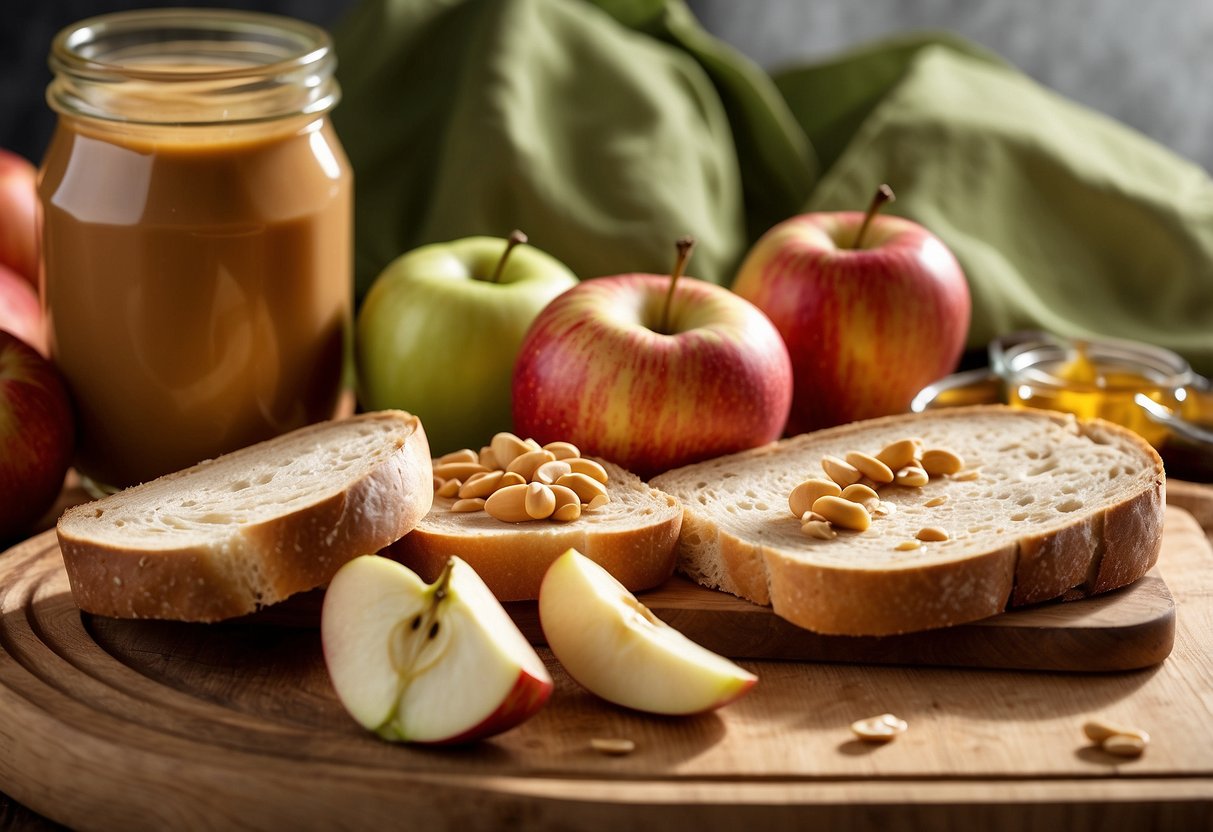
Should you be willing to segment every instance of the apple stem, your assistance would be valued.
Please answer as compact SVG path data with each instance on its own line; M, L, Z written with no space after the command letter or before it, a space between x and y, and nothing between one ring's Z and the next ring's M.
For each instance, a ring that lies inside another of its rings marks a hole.
M852 247L856 249L860 249L867 231L871 222L884 206L895 201L895 195L890 186L882 183L878 188L868 208Z
M515 229L508 237L505 248L490 279L491 283L498 283L501 277L506 263L512 251L517 245L526 243L528 239L525 233L520 230Z
M453 558L447 561L442 571L434 583L434 591L433 598L435 605L445 598L453 570L454 562Z
M665 297L658 331L664 334L668 334L670 310L675 289L678 280L683 273L695 243L694 237L684 236L676 241L677 257L672 271L668 290Z

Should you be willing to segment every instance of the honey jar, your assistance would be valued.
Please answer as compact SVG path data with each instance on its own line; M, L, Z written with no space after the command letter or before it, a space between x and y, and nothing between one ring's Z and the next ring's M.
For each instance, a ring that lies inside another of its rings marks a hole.
M1195 373L1179 354L1144 343L1114 339L1067 339L1041 332L1020 332L997 339L989 345L989 369L957 373L922 390L911 405L914 411L954 405L1002 402L1012 406L1048 409L1069 413L1083 419L1101 418L1134 430L1160 451L1171 474L1199 480L1213 477L1213 401L1209 381Z

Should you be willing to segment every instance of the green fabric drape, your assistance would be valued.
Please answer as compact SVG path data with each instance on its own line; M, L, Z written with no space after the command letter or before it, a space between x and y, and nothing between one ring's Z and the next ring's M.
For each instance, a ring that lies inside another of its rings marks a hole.
M516 226L584 278L630 271L666 271L673 260L673 239L688 232L699 239L691 274L727 285L748 246L771 224L804 210L862 209L882 180L899 194L891 211L923 223L948 243L964 267L973 291L972 348L1012 329L1040 328L1071 336L1103 335L1141 340L1178 350L1203 373L1213 373L1213 183L1207 173L1131 130L1050 92L985 50L944 34L905 37L864 47L830 61L780 72L773 78L701 28L681 0L366 0L336 33L344 100L334 116L356 173L357 279L360 295L389 260L417 244L477 234L503 235Z

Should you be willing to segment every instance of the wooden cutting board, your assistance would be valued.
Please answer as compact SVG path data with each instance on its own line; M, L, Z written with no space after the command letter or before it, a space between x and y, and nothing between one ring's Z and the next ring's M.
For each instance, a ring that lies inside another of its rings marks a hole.
M1081 749L1081 714L1122 705L1157 671L1086 675L745 661L761 678L755 692L720 712L681 720L645 716L604 704L575 685L545 649L540 651L557 684L552 700L537 718L498 738L467 749L430 750L386 744L361 730L344 714L331 689L320 650L314 594L281 609L218 625L123 621L82 615L72 600L53 533L46 532L0 557L0 789L49 818L82 829L364 828L407 822L411 829L604 828L635 822L637 804L654 825L694 821L701 831L780 816L791 829L812 816L785 810L817 804L819 820L830 820L829 807L845 801L917 803L931 777L1008 782L1008 797L1026 775L1085 779L1109 771L1106 755ZM1141 666L1163 660L1172 645L1176 608L1160 576L1152 575L1133 587L1105 598L1019 612L944 633L893 639L823 639L796 631L760 607L679 583L646 597L668 619L723 652L785 659L809 654L839 661L965 664L985 651L990 666L1065 664L1070 669ZM1189 515L1169 511L1162 564L1186 564L1190 577L1213 562L1207 541ZM878 752L848 738L849 721L892 709L911 721L912 733ZM1138 769L1150 778L1198 768L1211 740L1153 752ZM631 737L638 751L625 757L604 757L589 750L590 737ZM1164 710L1177 739L1196 716L1175 706ZM526 627L533 629L533 606L513 610ZM1130 655L1061 659L1066 644L1070 653ZM1029 740L1023 747L1001 746L1021 731ZM1030 658L1033 637L1038 651L1054 653L1046 662ZM1180 679L1174 689L1189 690L1203 682ZM935 797L951 802L967 799L952 791ZM1202 583L1193 600L1212 597ZM1133 790L1118 776L1121 796Z

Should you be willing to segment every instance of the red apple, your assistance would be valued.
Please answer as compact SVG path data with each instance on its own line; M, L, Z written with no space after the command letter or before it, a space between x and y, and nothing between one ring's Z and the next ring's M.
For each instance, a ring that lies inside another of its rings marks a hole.
M44 320L38 296L33 286L25 279L4 265L0 265L0 329L11 333L35 348L43 355L47 354L45 336Z
M763 444L779 437L790 406L792 378L787 350L770 320L751 304L723 288L698 280L678 281L693 243L683 239L673 276L631 274L588 280L560 295L541 312L526 334L515 366L512 400L515 432L543 443L568 440L590 455L604 457L645 477L674 467Z
M72 454L74 437L72 416L68 395L54 367L31 347L9 333L0 331L0 540L10 540L27 531L52 505L61 488Z
M0 265L6 266L19 274L32 285L36 286L38 279L38 252L36 170L31 163L18 155L0 148Z
M867 214L855 212L804 214L774 226L754 245L741 267L732 289L768 314L786 342L794 367L795 393L786 433L793 434L866 418L905 412L917 391L953 370L965 345L972 305L965 275L949 249L925 228L907 219L875 215L881 206L893 198L892 191L883 185Z

